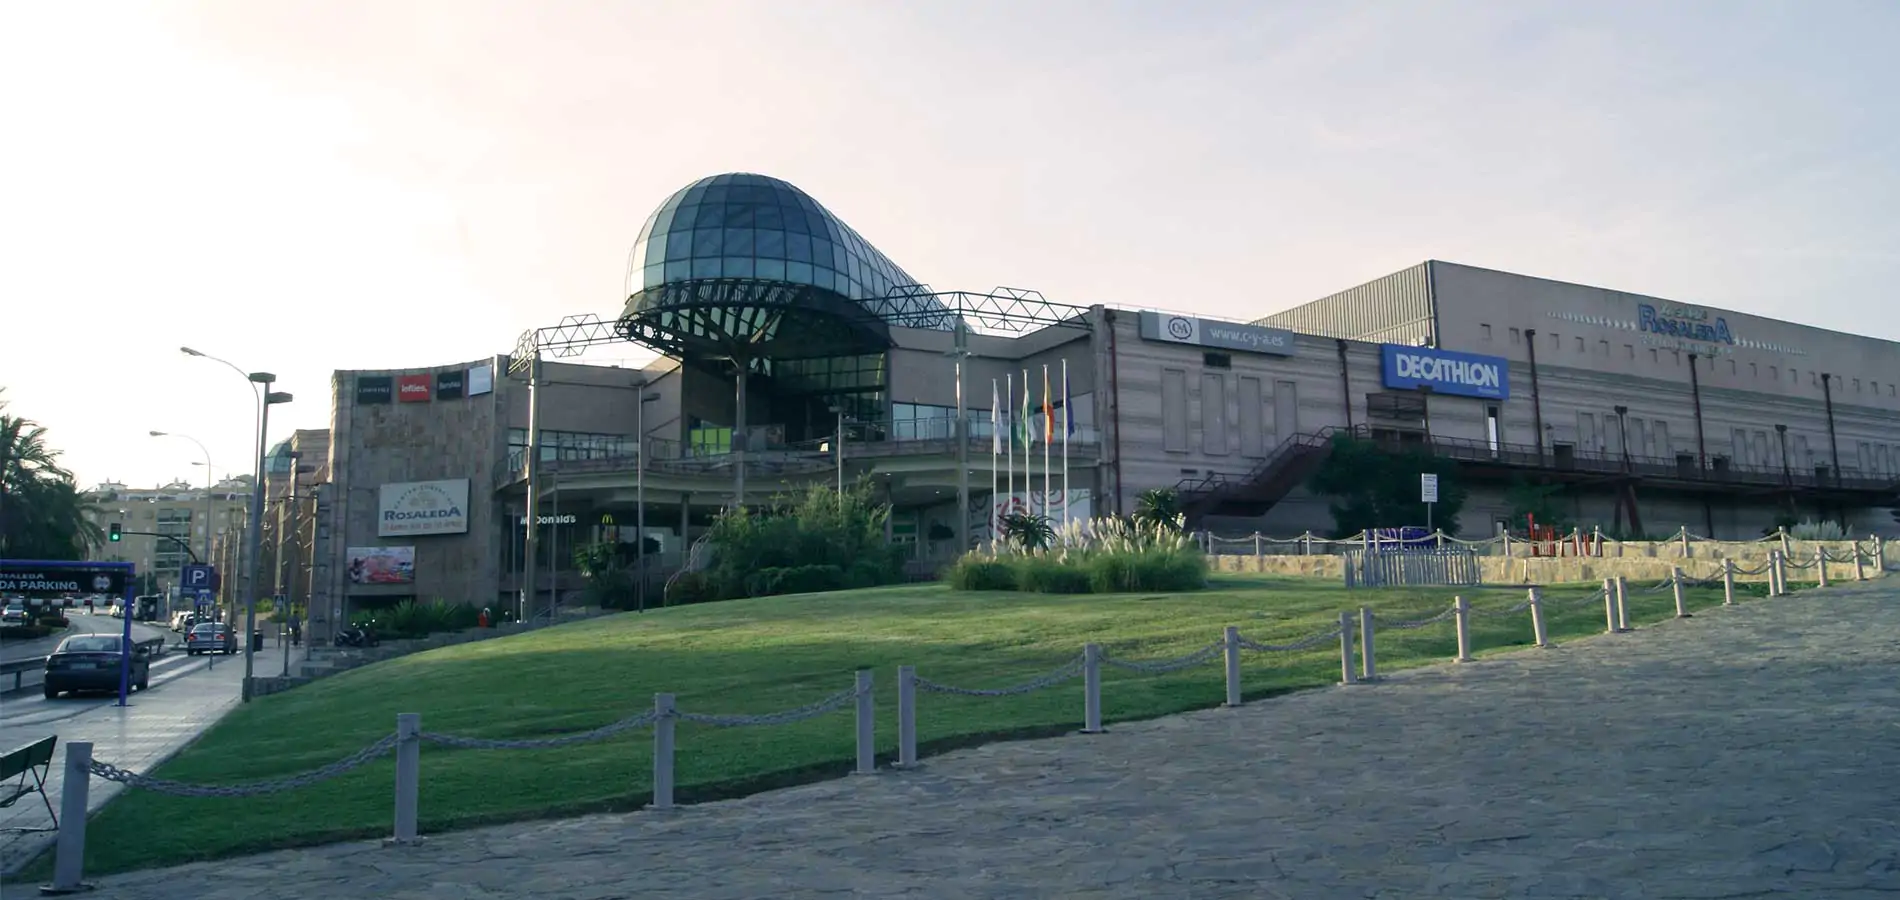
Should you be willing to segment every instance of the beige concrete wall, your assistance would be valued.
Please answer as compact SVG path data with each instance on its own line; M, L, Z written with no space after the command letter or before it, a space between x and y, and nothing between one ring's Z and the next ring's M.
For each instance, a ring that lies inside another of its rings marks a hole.
M1605 557L1534 557L1493 555L1479 557L1484 584L1547 584L1589 582L1619 576L1638 581L1657 581L1668 577L1678 565L1690 579L1720 577L1724 560L1734 560L1739 570L1760 568L1768 562L1773 543L1691 542L1691 556L1684 558L1679 541L1620 545L1622 556L1607 552ZM1213 557L1215 571L1295 576L1344 581L1343 557L1336 555L1222 555ZM1797 542L1791 542L1791 560L1812 560L1817 547L1825 547L1831 557L1839 559L1852 553L1852 542ZM1845 581L1856 577L1852 562L1828 562L1829 579ZM1810 581L1816 577L1813 569L1789 572L1791 581ZM1883 577L1887 574L1869 560L1862 571L1867 578ZM1766 581L1765 574L1738 574L1737 581ZM1895 567L1895 550L1885 547L1888 568ZM1863 553L1872 549L1863 543Z

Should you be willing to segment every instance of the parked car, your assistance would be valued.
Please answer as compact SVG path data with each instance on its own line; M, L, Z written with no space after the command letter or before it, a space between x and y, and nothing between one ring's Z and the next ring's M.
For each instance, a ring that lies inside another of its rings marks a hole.
M46 659L44 681L44 697L50 700L64 692L97 691L117 691L119 687L122 651L121 637L116 635L90 634L67 637ZM149 677L149 654L145 647L134 645L127 684L134 690L147 689Z
M234 632L227 624L216 622L195 623L187 634L185 643L188 656L202 653L216 653L235 654L238 650L238 643Z
M4 610L0 612L0 623L9 624L27 624L30 620L24 604L19 601L10 601L5 605Z
M169 629L175 632L187 632L198 623L198 616L195 612L187 611L178 611L173 613Z

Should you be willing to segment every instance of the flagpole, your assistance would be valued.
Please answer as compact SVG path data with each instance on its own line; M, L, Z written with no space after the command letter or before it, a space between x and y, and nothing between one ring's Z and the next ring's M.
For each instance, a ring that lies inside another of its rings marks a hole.
M1020 420L1023 434L1025 471L1024 488L1026 512L1033 515L1035 511L1033 501L1033 433L1030 428L1030 386L1029 371L1026 367L1022 372L1025 382Z
M1015 438L1013 425L1007 429L1006 442L1006 486L1007 496L1004 504L1013 503L1015 482L1014 477L1014 448ZM1006 373L1005 386L1005 398L1013 401L1013 373ZM1006 422L1014 421L1007 411L1006 403L1004 416ZM1002 508L1007 512L1007 505Z
M1070 521L1071 493L1069 462L1069 442L1073 426L1072 422L1071 401L1067 359L1063 358L1062 365L1063 411L1062 468L1062 503L1063 521L1066 529Z
M1044 488L1042 493L1045 518L1050 516L1049 504L1052 498L1052 488L1051 445L1053 441L1053 410L1050 389L1049 368L1046 362L1043 366L1044 395L1043 400L1044 436Z
M992 401L991 416L992 438L992 472L991 491L992 513L990 517L991 533L991 546L993 550L1000 535L1000 507L997 502L998 472L998 463L1001 446L1001 435L998 430L999 395L997 381L992 378Z

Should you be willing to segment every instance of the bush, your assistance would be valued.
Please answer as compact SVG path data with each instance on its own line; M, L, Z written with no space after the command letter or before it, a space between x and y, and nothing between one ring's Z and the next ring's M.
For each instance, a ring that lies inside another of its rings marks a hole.
M1014 569L1004 560L981 553L970 553L962 557L945 570L943 578L953 589L969 591L1010 591L1018 589Z
M669 606L684 605L714 601L722 598L711 577L703 572L680 572L665 588L663 602Z
M392 639L419 638L439 633L458 631L477 626L480 611L468 603L450 604L438 599L428 603L406 600L381 614L369 613L379 636Z
M872 490L862 482L842 493L820 484L797 498L778 497L762 512L745 509L729 510L716 520L710 533L714 559L702 578L677 592L687 603L750 596L826 591L899 582L903 579L902 550L884 542L884 524L890 509L876 502Z
M1080 557L1071 559L1048 555L1022 555L1011 560L1017 589L1021 591L1054 594L1085 594L1091 591L1089 574L1084 560Z

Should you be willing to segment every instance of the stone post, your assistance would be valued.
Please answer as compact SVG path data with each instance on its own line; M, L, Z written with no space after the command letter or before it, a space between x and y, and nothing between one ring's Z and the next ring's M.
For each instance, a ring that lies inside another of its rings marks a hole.
M656 693L654 703L656 718L654 724L654 748L651 808L659 810L669 810L674 807L675 695L668 693Z
M1357 678L1353 663L1354 621L1351 612L1343 611L1339 614L1341 661L1342 665L1342 685L1351 685L1356 683Z
M1825 547L1817 543L1815 554L1815 566L1817 573L1819 587L1824 588L1828 587L1829 583L1826 565L1828 560Z
M1374 681L1377 677L1374 644L1374 614L1370 607L1361 607L1359 615L1359 621L1362 673L1362 680L1369 682Z
M867 775L876 774L875 745L875 716L873 686L874 671L867 668L856 671L856 754L857 762L855 774Z
M899 701L898 721L899 725L899 751L898 768L914 767L917 763L915 688L915 666L899 666L898 671Z
M1223 642L1226 688L1226 707L1239 707L1242 703L1240 655L1241 650L1237 626L1226 626L1223 632Z
M1101 650L1099 644L1089 643L1084 646L1085 708L1085 720L1083 732L1091 734L1102 732L1101 693Z
M1854 568L1854 579L1858 582L1867 580L1865 570L1863 553L1857 540L1852 545L1852 549Z
M1734 606L1735 562L1732 558L1724 558L1723 563L1723 578L1724 606Z
M1632 631L1627 614L1627 578L1622 575L1617 575L1614 580L1616 599L1616 610L1618 629L1624 632Z
M1547 639L1547 628L1541 604L1539 587L1533 586L1528 589L1528 600L1532 621L1534 637L1534 645L1540 648L1546 648L1550 646Z
M82 882L86 836L86 822L93 743L88 741L75 741L67 744L65 767L61 792L61 814L55 848L54 876L49 893L74 893L90 890L91 886Z
M1677 618L1688 618L1691 614L1687 611L1684 590L1684 574L1681 566L1672 567L1672 577L1671 575L1673 597L1675 604Z
M391 843L398 845L413 844L417 839L419 796L420 714L406 713L397 716L394 834Z
M1470 604L1462 595L1454 597L1454 604L1457 642L1457 654L1455 661L1460 663L1471 661Z

